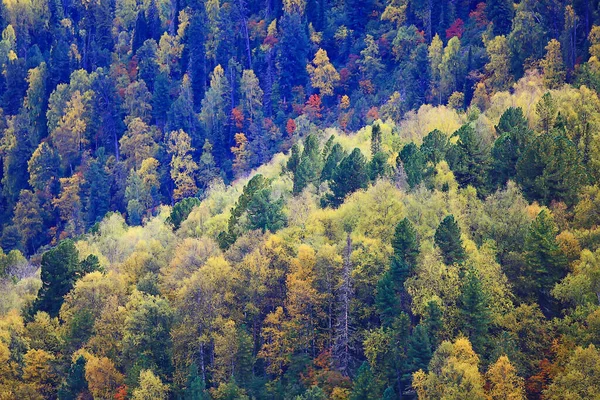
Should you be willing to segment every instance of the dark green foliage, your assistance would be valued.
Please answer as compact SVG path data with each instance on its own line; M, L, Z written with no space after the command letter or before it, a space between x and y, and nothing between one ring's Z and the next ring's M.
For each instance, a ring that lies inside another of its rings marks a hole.
M36 301L34 302L31 315L35 315L36 311L44 311L53 316L57 316L63 302L63 298L72 288L76 280L85 274L98 269L98 261L96 256L91 255L80 263L79 260L79 254L72 240L64 240L55 248L46 252L42 255L41 266L41 272L42 286L39 291Z
M442 220L435 233L434 240L435 238L435 243L440 250L445 264L449 265L463 262L466 256L462 243L460 228L455 220L453 215L448 215Z
M350 155L344 158L336 168L334 172L331 185L332 195L328 202L335 207L340 205L348 195L360 189L366 188L368 181L368 177L366 167L366 160L359 149L355 148Z
M369 363L365 361L358 370L356 375L349 400L372 400L379 399L381 394L378 385L370 367Z
M275 232L284 226L286 222L286 218L282 210L285 201L280 197L276 200L272 200L272 193L270 189L266 188L260 190L254 194L248 205L247 210L249 222L250 223L249 228L253 230L258 229L262 230L263 233L268 231Z
M427 303L424 317L423 322L427 329L428 334L431 344L433 350L441 343L441 334L443 326L442 315L442 311L437 301L432 300Z
M425 160L419 148L413 143L409 143L401 150L397 159L397 163L402 162L407 176L407 181L410 187L413 188L421 183L423 179L423 174L425 166Z
M541 308L546 312L552 308L552 299L550 292L556 283L565 276L568 271L568 264L567 259L556 241L558 230L550 213L546 210L542 210L531 224L524 246L525 268L516 286L520 289L520 294L526 298L532 299L536 295Z
M548 206L552 200L563 201L568 205L574 204L578 192L587 179L576 146L566 137L561 135L543 134L536 138L523 154L516 165L516 180L521 186L525 197L531 201L538 201Z
M316 386L313 386L307 390L303 395L297 397L296 400L326 400L327 398L326 394L325 393L320 387Z
M487 0L485 10L486 15L489 21L493 23L493 30L496 35L504 35L510 32L514 10L512 0Z
M419 324L414 329L409 339L407 349L407 367L405 371L406 373L411 374L421 369L425 371L427 368L432 356L432 345L429 337L427 325Z
M263 175L257 174L252 178L244 188L234 208L232 209L230 218L228 222L228 232L221 232L218 237L219 246L223 249L226 249L236 241L240 231L240 227L238 226L238 222L241 217L248 209L248 207L255 195L255 194L269 186L269 181L265 179Z
M87 200L87 222L89 226L101 221L109 210L110 204L110 193L107 189L110 184L110 177L105 167L106 160L103 147L97 154L97 158L92 161L86 174L86 178L89 190Z
M479 354L482 354L486 348L489 337L490 313L487 295L484 292L478 272L474 267L470 267L463 278L462 291L459 301L459 305L461 320L461 329L467 336L471 342L475 351Z
M430 162L435 165L441 161L444 160L449 146L448 136L444 133L436 129L423 138L423 141L420 148L426 162Z
M325 161L320 177L322 182L332 179L334 171L343 158L347 155L339 143L334 144Z
M397 396L393 388L392 387L388 387L384 392L382 398L382 400L393 400L397 399Z
M186 386L183 392L183 400L209 400L210 397L206 391L206 385L204 380L199 374L198 368L195 362L190 367L187 381Z
M510 179L514 179L516 175L516 165L522 154L529 145L534 139L534 133L528 126L527 120L525 119L521 108L511 108L506 110L500 119L496 130L499 136L495 142L491 152L492 158L492 169L490 172L492 181L499 185L503 185Z
M279 24L282 34L278 46L278 54L277 58L279 70L279 82L281 97L291 99L292 89L296 86L304 86L307 81L307 75L306 66L308 62L309 39L306 25L299 14L295 13L291 15L286 15L281 19Z
M382 134L380 125L378 124L374 124L372 128L371 137L371 152L373 158L377 153L379 153L381 150Z
M369 177L371 181L375 181L379 178L384 177L388 174L388 167L387 160L388 158L386 154L382 152L378 152L374 154L372 159L368 165L368 169Z
M71 364L66 380L58 391L58 400L76 400L80 398L79 396L85 394L88 389L88 384L85 375L85 369L86 361L84 357L80 355L73 364Z
M397 286L396 281L395 283L391 272L387 271L378 282L376 290L376 296L375 296L377 311L383 326L389 326L393 323L400 311L400 299L396 290Z
M449 165L454 174L457 181L461 187L473 186L480 192L485 192L485 187L487 183L487 174L489 169L490 159L489 149L485 147L481 139L477 137L475 129L469 124L463 126L452 135L459 137L456 145L450 147L446 156Z
M321 161L319 143L316 135L311 134L305 139L303 151L294 173L294 182L293 193L296 194L301 193L308 185L317 183L321 168ZM296 161L294 160L290 166L293 168Z
M392 242L392 247L394 251L394 257L398 259L402 259L413 266L416 265L417 257L419 253L419 245L416 230L410 221L406 217L396 225L395 232Z
M185 221L193 209L200 204L200 200L194 197L190 197L182 200L173 206L169 217L169 221L175 229L179 229L182 222Z
M290 156L286 165L287 170L293 174L296 174L298 166L300 162L300 151L299 147L297 143L296 143L292 146Z

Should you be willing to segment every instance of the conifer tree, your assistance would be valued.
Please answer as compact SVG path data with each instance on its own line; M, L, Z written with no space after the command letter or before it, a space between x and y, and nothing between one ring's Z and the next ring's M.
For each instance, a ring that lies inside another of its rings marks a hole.
M485 192L485 186L487 182L487 174L489 167L489 149L486 148L481 139L477 137L474 128L469 124L465 124L452 135L458 137L457 144L449 148L446 158L451 169L455 176L457 181L461 187L473 186L479 191Z
M398 155L397 163L402 162L407 176L407 180L410 187L413 188L419 185L423 179L423 174L425 165L425 161L423 155L417 146L413 143L406 144Z
M448 149L449 144L447 135L439 130L435 129L423 138L423 141L420 148L426 162L430 162L434 165L445 159L446 153Z
M334 206L338 206L343 202L347 195L352 193L359 189L366 188L368 181L368 177L366 169L366 160L359 149L355 148L351 154L343 159L335 170L333 176L331 185L332 195L329 202Z
M436 230L434 238L436 244L440 250L445 264L450 265L456 263L460 263L465 260L466 256L462 243L460 228L455 220L453 215L447 215L442 221Z
M483 289L482 284L477 271L474 267L470 267L467 271L462 286L462 291L460 299L461 328L468 337L477 353L482 354L486 348L489 333L490 315L488 299Z
M351 394L349 398L351 400L371 400L378 399L381 394L379 390L378 385L370 367L369 363L365 361L357 371L357 375L354 381Z
M60 388L58 392L58 400L76 400L86 393L88 389L88 384L85 375L85 369L86 361L84 357L80 355L70 367L66 380Z
M426 370L432 355L432 345L429 336L427 327L423 324L418 324L413 330L408 342L406 360L407 366L404 372L411 374L421 369Z

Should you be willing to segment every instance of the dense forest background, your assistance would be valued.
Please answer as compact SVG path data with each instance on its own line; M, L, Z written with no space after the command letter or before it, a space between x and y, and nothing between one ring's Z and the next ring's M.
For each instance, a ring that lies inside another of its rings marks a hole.
M600 399L600 163L600 3L595 0L484 0L1 0L0 13L0 399L336 399Z

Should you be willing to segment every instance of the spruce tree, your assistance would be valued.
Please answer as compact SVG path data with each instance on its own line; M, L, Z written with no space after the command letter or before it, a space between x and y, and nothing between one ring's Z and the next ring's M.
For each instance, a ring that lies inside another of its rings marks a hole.
M329 202L336 207L342 204L346 196L360 189L366 188L368 183L368 177L366 169L366 160L359 149L355 148L351 154L343 159L335 170L333 176L331 187L332 195Z
M516 165L522 154L532 141L534 137L533 131L528 127L528 123L524 116L521 108L517 108L511 107L504 112L500 119L499 123L496 127L496 131L500 135L494 143L491 154L492 156L492 169L490 173L492 181L497 185L504 185L510 179L514 179L516 175Z
M341 145L337 143L334 144L325 161L321 174L321 183L332 179L334 171L341 161L346 155Z
M378 154L381 150L382 134L380 125L378 124L374 124L372 128L371 137L371 154L373 158L377 152Z
M448 265L456 263L460 263L464 261L466 256L462 243L460 228L455 220L453 215L447 215L437 228L434 238L435 243L441 251L444 263Z
M378 385L370 367L369 363L365 361L358 370L353 384L352 391L349 398L351 400L373 400L378 399L381 394L379 390Z
M482 354L486 347L488 341L489 333L490 315L489 304L487 296L484 292L477 270L473 267L467 270L462 287L462 292L459 300L459 304L461 319L461 327L471 342L477 353Z
M493 32L497 35L506 35L511 31L512 20L514 12L513 1L511 0L487 0L486 2L485 13L489 21L493 23Z
M88 391L88 384L85 375L85 370L86 360L81 354L70 367L69 372L65 381L58 391L58 400L77 400Z
M420 149L423 155L426 162L431 162L434 166L445 159L449 144L448 135L436 129L432 131L427 135L423 139Z
M311 133L306 139L304 143L304 148L297 167L294 174L294 180L293 193L296 194L301 193L308 185L317 183L321 168L321 161L319 144L317 136Z
M425 164L425 160L420 150L415 144L411 142L403 147L397 159L397 164L402 163L407 176L407 180L410 187L413 188L419 185L423 179L423 175Z
M369 177L371 181L375 181L379 178L386 176L388 168L387 167L387 158L388 158L386 154L382 152L378 152L374 154L372 159L368 165L368 171Z
M450 147L447 153L446 158L451 169L455 176L457 181L461 187L473 186L479 191L485 192L485 188L487 181L487 175L490 163L489 150L483 143L481 139L477 137L474 128L469 124L465 124L452 135L459 138L455 145Z
M407 349L407 356L405 373L411 374L419 369L426 370L431 359L432 355L432 347L428 333L427 326L423 324L419 324L414 329L409 339Z
M558 230L551 215L547 210L543 209L532 223L525 240L524 250L525 266L522 277L517 285L521 290L522 295L532 300L537 300L543 310L547 312L552 312L555 305L554 300L550 293L557 282L565 277L568 271L568 262L556 240ZM531 297L537 295L537 299Z

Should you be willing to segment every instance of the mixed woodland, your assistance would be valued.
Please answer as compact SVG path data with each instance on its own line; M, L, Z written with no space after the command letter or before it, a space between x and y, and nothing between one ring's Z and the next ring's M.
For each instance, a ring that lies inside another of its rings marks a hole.
M274 400L445 400L600 399L600 1L594 0L0 0L0 399Z

